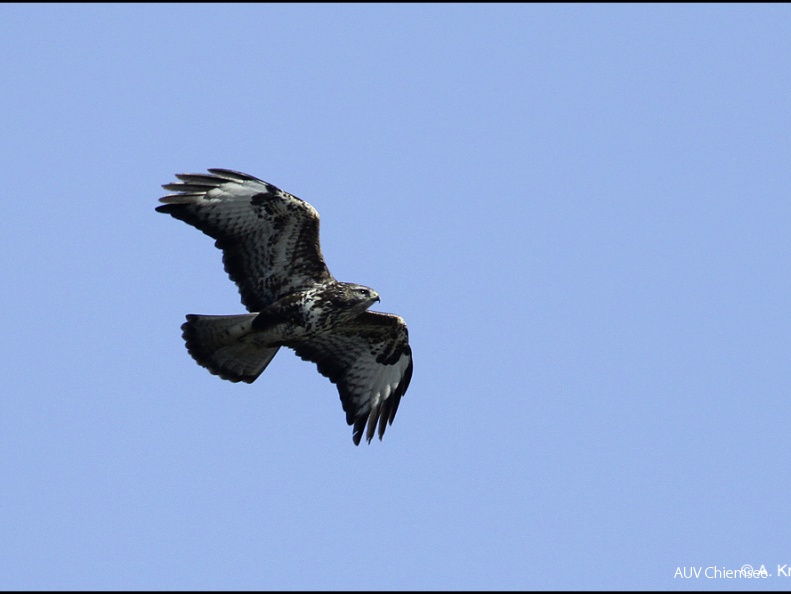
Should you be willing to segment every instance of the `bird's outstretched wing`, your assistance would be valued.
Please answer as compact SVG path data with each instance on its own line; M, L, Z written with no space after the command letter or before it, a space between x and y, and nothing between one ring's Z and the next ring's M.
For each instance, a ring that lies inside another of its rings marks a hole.
M355 444L359 444L367 424L366 439L370 442L378 428L378 435L381 440L386 428L394 419L401 399L409 385L413 369L411 349L408 342L408 332L404 320L396 315L366 311L355 319L328 332L305 342L287 343L302 359L317 363L318 371L337 386L348 424L353 426L353 439Z
M224 169L209 169L210 174L176 174L180 182L162 185L167 190L175 192L160 199L163 204L155 209L184 221L217 240L215 246L222 250L225 270L238 286L243 304L252 312L259 311L285 295L332 279L322 256L319 240L319 214L308 203L251 175Z

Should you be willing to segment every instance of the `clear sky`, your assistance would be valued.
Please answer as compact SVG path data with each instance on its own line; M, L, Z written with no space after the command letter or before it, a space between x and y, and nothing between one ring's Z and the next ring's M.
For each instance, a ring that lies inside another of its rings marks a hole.
M777 574L791 559L791 164L791 5L13 5L0 5L0 173L4 182L0 226L3 337L0 350L0 589L548 589L790 589L791 579ZM210 237L153 209L176 172L203 172L211 166L246 171L309 201L321 214L323 255L337 279L373 286L383 299L375 308L405 317L415 358L412 384L383 440L355 447L334 385L285 349L253 385L232 384L209 374L188 356L178 330L186 313L231 314L245 311ZM677 578L677 569L738 569L747 564L773 574L765 579Z

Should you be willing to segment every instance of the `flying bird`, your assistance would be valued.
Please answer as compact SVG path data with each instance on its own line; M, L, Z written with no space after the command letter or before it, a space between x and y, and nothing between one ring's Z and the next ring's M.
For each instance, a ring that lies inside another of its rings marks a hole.
M406 324L400 316L368 310L381 299L375 290L362 285L337 281L330 273L324 261L319 242L319 216L315 208L303 200L251 175L224 169L209 169L209 174L176 174L180 181L161 186L172 193L162 198L156 210L188 223L216 240L215 245L222 251L225 270L238 287L243 304L250 313L237 315L188 315L181 328L188 353L209 372L229 381L252 383L261 375L281 347L292 348L300 358L315 363L319 372L337 386L347 423L353 426L353 442L358 445L364 433L369 444L377 430L380 441L411 381L413 365Z

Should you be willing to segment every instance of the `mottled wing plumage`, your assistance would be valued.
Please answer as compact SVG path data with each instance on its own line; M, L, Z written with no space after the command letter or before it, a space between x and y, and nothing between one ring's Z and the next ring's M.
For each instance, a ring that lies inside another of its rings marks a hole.
M401 398L407 390L413 371L411 348L408 343L408 332L403 319L395 315L367 311L351 321L333 329L331 333L319 336L305 342L287 343L301 358L316 363L319 372L336 384L347 419L347 423L354 426L353 435L354 443L359 444L365 429L366 439L370 442L378 428L378 435L381 440L387 426L395 417Z
M164 203L157 211L169 214L194 226L216 240L216 246L223 251L223 260L226 271L239 288L243 304L251 311L259 311L278 299L295 291L333 280L324 262L319 243L319 216L312 206L298 198L250 175L223 169L209 169L210 174L177 174L180 182L163 185L166 190L177 192L159 199Z

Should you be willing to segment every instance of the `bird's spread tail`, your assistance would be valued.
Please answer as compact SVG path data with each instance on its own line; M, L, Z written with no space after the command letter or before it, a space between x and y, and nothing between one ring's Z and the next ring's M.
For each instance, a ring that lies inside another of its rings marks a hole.
M249 314L222 316L187 314L187 320L182 326L183 335L188 351L198 364L208 369L211 373L233 382L243 381L251 384L265 369L280 348L263 346L255 342L255 334L251 334L252 323L258 314Z

